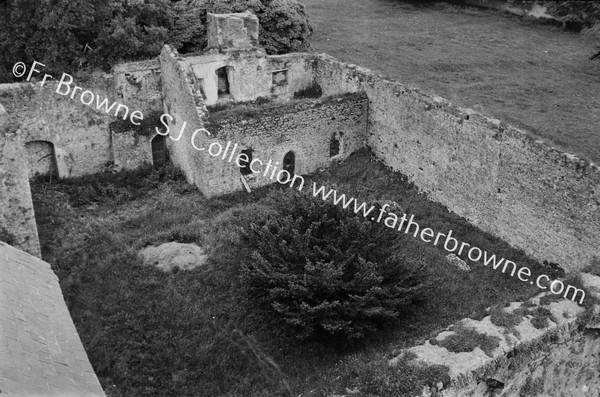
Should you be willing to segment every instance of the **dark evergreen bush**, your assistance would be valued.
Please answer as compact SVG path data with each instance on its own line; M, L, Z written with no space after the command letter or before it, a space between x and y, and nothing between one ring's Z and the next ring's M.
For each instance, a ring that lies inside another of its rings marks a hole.
M385 324L407 313L420 298L423 287L422 263L410 261L403 255L397 231L355 215L334 205L291 190L276 194L273 203L278 215L268 215L241 231L243 244L252 251L243 264L242 278L253 299L264 305L270 313L288 325L300 339L312 338L319 339L331 336L341 337L349 340L361 338L375 331Z

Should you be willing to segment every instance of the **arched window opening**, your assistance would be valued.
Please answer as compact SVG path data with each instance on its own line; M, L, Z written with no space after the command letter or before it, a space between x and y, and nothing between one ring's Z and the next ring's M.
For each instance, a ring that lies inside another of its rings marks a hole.
M227 71L227 67L222 67L218 69L215 71L217 78L218 97L220 97L231 94L230 93L230 89Z
M336 135L334 133L331 137L330 142L329 152L331 157L338 155L340 152L340 142Z
M166 145L166 137L162 135L157 135L151 140L152 151L152 155L153 165L157 166L165 164L168 160L168 153Z
M240 173L245 176L247 175L251 175L253 173L250 167L250 163L252 162L252 156L253 152L251 148L248 148L241 151L239 155L243 154L246 156L240 156L239 165L240 163ZM247 156L247 161L246 159Z
M49 176L50 178L54 177L58 177L58 171L56 162L54 146L51 142L45 141L33 141L25 143L25 147L29 176L31 178L40 175Z
M283 170L287 171L292 177L295 173L295 153L292 151L288 151L285 155L283 159Z

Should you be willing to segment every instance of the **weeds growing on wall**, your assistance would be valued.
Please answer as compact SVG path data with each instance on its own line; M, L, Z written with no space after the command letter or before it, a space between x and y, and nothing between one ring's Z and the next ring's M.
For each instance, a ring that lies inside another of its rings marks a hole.
M472 352L477 346L489 356L493 357L493 352L499 345L500 339L496 336L484 334L470 328L466 327L459 323L459 324L454 325L452 329L455 333L438 342L439 345L452 352Z

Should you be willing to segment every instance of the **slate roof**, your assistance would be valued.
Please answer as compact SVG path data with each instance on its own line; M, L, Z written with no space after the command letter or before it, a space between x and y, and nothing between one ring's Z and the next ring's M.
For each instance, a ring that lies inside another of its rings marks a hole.
M64 301L57 279L49 264L31 255L0 242L0 397L11 396L78 396L105 396L88 358Z

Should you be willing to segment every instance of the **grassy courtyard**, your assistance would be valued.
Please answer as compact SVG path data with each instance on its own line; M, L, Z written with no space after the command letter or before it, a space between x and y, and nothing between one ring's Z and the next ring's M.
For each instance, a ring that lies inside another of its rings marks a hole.
M353 345L322 345L316 342L300 342L267 322L256 312L240 283L238 258L233 250L237 237L235 225L269 206L270 192L282 188L275 186L213 199L205 199L171 169L160 170L147 168L134 173L106 174L59 182L38 182L32 185L44 259L51 263L60 280L70 311L91 361L109 396L163 395L228 396L325 396L358 387L365 395L409 395L424 384L444 380L444 369L419 370L406 365L388 369L386 363L399 349L419 343L435 332L465 317L475 315L491 305L527 298L536 292L534 287L475 263L467 274L445 260L446 252L407 235L401 241L407 258L424 262L430 286L423 301L416 305L410 313L374 337ZM427 200L401 175L390 171L363 149L347 161L308 178L363 200L382 199L395 201L420 224L441 231L453 230L458 238L527 266L535 272L543 271L541 265L494 237L481 231L442 206ZM142 247L171 241L192 242L211 249L206 267L170 273L143 266L137 254Z
M303 0L308 8L315 31L311 41L311 50L330 54L343 61L366 67L399 81L442 96L460 106L468 107L523 128L561 149L600 163L600 90L600 61L591 61L587 58L597 51L590 40L578 33L564 32L560 27L545 25L492 11L464 8L441 3L425 5L417 1L409 2L394 0Z

